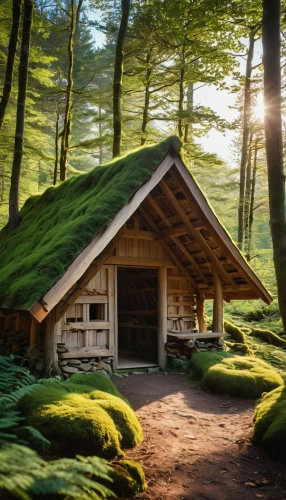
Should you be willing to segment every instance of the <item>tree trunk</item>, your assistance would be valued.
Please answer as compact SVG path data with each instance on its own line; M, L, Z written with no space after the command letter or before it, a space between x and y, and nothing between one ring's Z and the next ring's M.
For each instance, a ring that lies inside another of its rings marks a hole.
M122 120L121 101L122 89L123 67L123 50L124 42L127 30L130 8L130 0L121 0L121 20L117 38L114 68L113 91L113 158L119 156L121 153L122 131Z
M150 79L152 72L152 68L150 67L150 63L152 51L152 49L150 49L147 54L145 63L146 61L145 86L145 96L143 112L142 124L141 131L142 132L141 137L141 145L145 144L147 140L147 134L146 130L148 122L148 116L150 97Z
M22 4L22 0L13 0L13 8L12 27L11 29L7 60L6 71L4 82L3 93L0 103L0 131L4 121L6 111L9 101L12 89L14 68L14 64L17 47L19 27L21 14Z
M34 4L33 0L24 0L24 7L23 24L21 48L19 68L18 87L17 113L16 116L16 128L14 148L14 154L11 178L9 201L9 226L10 230L13 230L19 226L19 184L22 162L23 151L24 129L25 110L27 87L30 46L31 30Z
M254 153L253 168L251 184L251 188L250 201L249 212L248 229L248 233L247 237L248 241L247 249L247 253L246 257L247 261L251 261L251 257L252 235L252 229L254 216L253 215L254 211L255 191L256 184L257 164L258 143L258 139L255 140Z
M239 193L238 216L238 246L241 250L243 245L244 223L244 215L245 193L245 186L246 172L247 158L248 142L250 126L251 104L251 85L252 63L253 58L256 28L250 31L249 36L249 48L247 58L245 81L244 98L243 121L242 147L241 152Z
M180 69L179 90L179 97L178 110L179 114L178 121L178 134L181 141L183 142L184 138L184 134L183 119L182 117L184 109L184 96L185 74L185 59L184 52L183 50L182 64L181 71Z
M252 148L253 132L250 135L248 151L247 158L246 173L245 186L244 207L243 214L244 212L243 237L243 249L247 248L248 242L249 219L249 215L251 191L251 181L252 159Z
M56 103L56 121L55 140L55 159L54 170L53 181L53 185L56 185L57 181L59 153L59 98L57 94Z
M65 181L66 175L67 157L70 143L72 123L72 101L73 79L74 51L74 36L75 32L76 24L77 13L75 7L75 0L71 0L71 5L70 16L71 20L68 47L68 62L69 60L68 69L67 83L66 96L66 102L64 120L64 124L61 143L60 166L60 180Z
M285 179L283 169L282 131L281 114L281 81L280 58L280 0L263 0L263 21L262 34L263 54L264 76L264 100L266 112L265 119L265 127L266 151L268 175L270 219L270 225L273 244L273 257L277 282L279 306L285 332L286 330L286 228L285 205Z

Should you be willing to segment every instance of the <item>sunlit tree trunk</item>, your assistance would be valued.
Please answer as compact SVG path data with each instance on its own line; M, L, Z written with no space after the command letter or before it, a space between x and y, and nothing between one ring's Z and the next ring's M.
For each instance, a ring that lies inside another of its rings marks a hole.
M243 248L247 248L248 240L249 221L249 217L251 190L251 182L252 160L252 151L253 143L252 145L253 136L252 132L250 135L248 151L247 158L246 173L245 186L244 209L244 219Z
M150 78L152 73L152 69L150 65L151 57L152 53L152 49L150 49L147 54L146 59L146 63L145 84L145 95L143 113L142 122L141 133L142 131L141 138L141 145L145 144L147 140L147 132L146 130L148 122L148 117L150 98Z
M19 225L19 185L22 162L24 133L25 110L27 89L28 75L30 44L32 21L34 4L33 0L24 0L23 28L22 33L21 49L19 66L18 89L17 111L16 118L16 128L14 148L14 154L11 178L9 201L9 226L10 230L16 229Z
M66 177L67 158L70 142L71 137L72 117L72 101L73 79L74 51L74 37L76 25L77 13L75 7L75 0L71 0L70 17L71 22L70 25L70 30L68 46L68 73L67 77L66 100L63 131L62 134L61 146L60 161L60 180L64 181Z
M266 151L268 175L270 219L270 225L273 244L273 257L276 275L279 306L285 332L286 330L286 228L285 205L285 179L283 169L282 122L281 119L281 90L280 47L280 0L263 0L263 23L262 32L264 79L265 127Z
M249 211L248 226L247 241L248 239L247 248L247 252L246 257L249 262L251 259L252 236L252 229L254 217L254 212L255 190L256 186L257 164L258 143L258 139L255 140L254 148L253 169L252 173L251 186L250 200Z
M178 120L178 134L181 141L183 142L184 138L184 134L183 115L184 108L185 88L185 54L183 49L182 63L181 61L181 65L182 64L180 71L179 86L179 94L178 111L179 115Z
M244 96L243 119L242 147L241 150L240 173L239 193L238 214L238 246L241 250L243 245L244 224L245 186L246 177L247 155L250 126L251 104L251 84L252 64L253 58L256 28L254 30L250 30L249 37L249 46L247 58L245 81Z
M56 185L57 181L58 170L59 156L59 116L60 118L59 109L59 97L57 93L56 102L56 113L55 111L56 117L56 121L55 140L55 159L54 170L53 181L53 185Z
M5 77L4 82L3 93L2 97L0 101L0 131L3 124L6 111L9 101L12 89L15 57L17 48L19 27L21 14L22 4L22 0L13 0L12 28L10 35L10 39L8 49L7 61Z
M130 10L130 0L121 0L121 20L117 38L114 68L113 91L113 157L117 157L121 154L122 132L122 112L121 108L123 68L123 48L128 25L128 22Z

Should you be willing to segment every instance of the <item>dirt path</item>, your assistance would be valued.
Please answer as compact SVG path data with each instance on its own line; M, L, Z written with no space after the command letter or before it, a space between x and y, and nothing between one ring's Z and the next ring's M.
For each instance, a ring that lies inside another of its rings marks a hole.
M146 493L139 496L140 499L177 500L247 500L253 499L286 500L286 467L269 459L260 448L252 446L249 440L252 432L252 421L254 402L208 394L191 385L183 374L167 374L161 373L135 374L114 381L120 392L126 396L134 408L144 430L145 438L141 446L127 452L127 457L141 462L144 468L149 487Z

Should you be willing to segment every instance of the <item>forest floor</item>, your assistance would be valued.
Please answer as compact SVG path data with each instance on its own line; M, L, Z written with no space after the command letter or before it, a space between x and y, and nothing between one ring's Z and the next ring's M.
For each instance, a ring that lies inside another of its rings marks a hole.
M286 466L273 461L263 453L262 449L252 445L250 439L252 434L254 401L218 396L204 392L196 386L191 384L186 375L159 373L132 374L128 377L113 379L118 390L127 397L135 411L143 428L145 437L143 443L135 448L127 451L127 458L134 459L143 465L149 490L135 498L142 500L152 499L163 500L246 500L254 499L286 500Z

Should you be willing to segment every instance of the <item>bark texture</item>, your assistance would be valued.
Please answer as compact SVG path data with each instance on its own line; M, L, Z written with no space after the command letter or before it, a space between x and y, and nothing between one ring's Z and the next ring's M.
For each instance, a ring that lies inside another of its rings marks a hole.
M75 8L75 0L71 0L70 19L71 19L69 39L68 46L68 73L67 78L66 101L64 120L64 125L62 135L61 145L60 162L60 180L65 181L66 175L67 157L70 143L72 122L72 101L73 79L74 53L74 38L76 26L76 21L78 13Z
M152 53L152 49L150 49L147 54L146 59L146 63L145 84L145 95L143 113L142 122L141 133L142 131L141 140L141 145L145 144L147 140L147 135L148 115L149 111L150 95L150 80L152 72L152 69L150 65L151 57Z
M130 0L121 0L121 7L122 11L121 16L121 20L117 38L114 68L113 91L113 158L119 156L121 152L122 134L122 119L121 102L122 88L123 66L123 48L128 25L128 22L130 10Z
M0 131L4 121L6 111L9 101L12 89L13 82L14 66L15 57L17 48L19 27L22 7L22 0L13 0L12 28L11 29L8 51L6 70L4 82L3 93L2 97L0 101Z
M250 30L249 37L249 48L247 58L245 81L244 96L243 121L242 147L241 151L240 174L239 194L238 217L238 246L241 250L243 246L244 222L245 186L246 180L247 155L250 126L251 102L251 84L252 64L253 58L256 28L254 30Z
M11 183L9 199L9 227L11 231L17 228L19 224L19 184L21 171L23 152L24 131L25 111L27 88L30 46L31 32L33 13L34 4L33 0L24 0L23 28L22 33L21 49L19 66L18 89L17 111L16 118L16 129L14 147L14 154L11 178Z
M280 0L263 0L263 15L262 38L263 49L264 83L265 123L266 154L267 160L269 191L270 224L273 246L273 257L276 275L279 306L284 328L286 332L286 229L285 206L285 179L283 169L282 131L281 114L281 80L280 57Z

